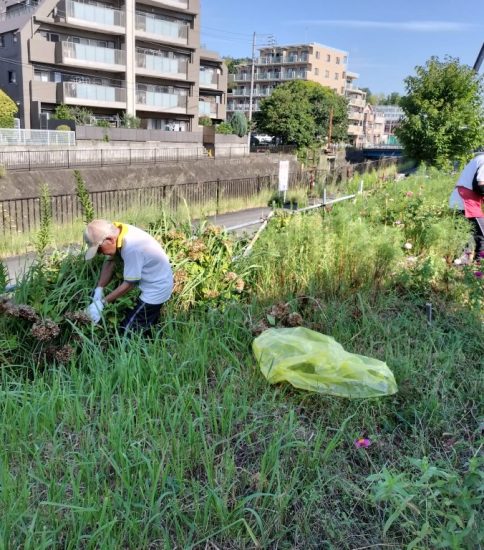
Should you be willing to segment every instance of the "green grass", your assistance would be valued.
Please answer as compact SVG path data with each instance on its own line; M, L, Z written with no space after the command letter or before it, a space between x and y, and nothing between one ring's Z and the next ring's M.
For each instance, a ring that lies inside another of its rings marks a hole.
M24 333L26 350L22 360L9 361L14 331L8 319L0 316L0 386L0 540L4 548L347 548L479 548L482 543L482 445L483 287L471 271L457 270L447 260L457 254L467 239L467 228L451 216L443 206L452 184L451 177L420 174L401 183L368 182L367 192L353 202L336 205L331 212L276 217L256 245L249 263L230 268L247 271L248 293L243 301L195 306L186 312L173 304L166 308L162 326L152 340L120 340L112 330L88 329L82 334L77 356L64 366L36 361ZM385 360L394 373L399 387L397 395L377 399L349 400L299 391L287 385L270 386L261 375L251 351L253 325L266 320L269 307L283 301L302 315L305 326L333 336L349 351ZM45 298L50 308L61 302L83 305L96 276L91 268L77 269L75 258L59 289ZM34 291L28 278L19 286L18 297L25 302ZM364 435L373 441L368 449L355 449L354 440ZM434 305L435 321L429 326L424 312L427 301ZM402 246L412 238L414 247L410 252ZM417 227L434 228L417 235Z

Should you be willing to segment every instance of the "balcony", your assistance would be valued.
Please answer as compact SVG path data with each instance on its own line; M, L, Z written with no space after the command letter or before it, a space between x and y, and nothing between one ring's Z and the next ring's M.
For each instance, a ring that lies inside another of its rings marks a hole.
M99 106L113 108L126 108L126 92L125 88L110 86L79 82L64 82L62 86L62 91L60 101L61 103L72 104L82 106Z
M150 88L147 90L142 90L138 89L136 92L136 106L137 110L148 111L166 112L180 114L186 114L187 112L188 97L184 95L156 91L155 89Z
M217 113L217 104L215 103L210 102L206 101L199 101L199 108L198 112L200 116L202 116L215 117Z
M281 79L284 80L292 80L303 79L307 79L307 71L284 71L282 74Z
M182 11L187 11L191 12L192 11L190 4L193 3L188 0L143 0L143 4L148 5L167 8L170 9L174 9Z
M72 0L66 0L66 22L69 26L81 28L85 29L86 26L92 29L115 34L124 34L125 24L125 16L124 11L98 5L89 4L84 2Z
M255 77L253 78L256 80L280 80L281 78L281 73L256 73Z
M189 27L186 23L167 20L158 16L147 14L136 13L136 33L137 37L144 38L150 40L166 42L182 45L188 45L188 31Z
M58 84L55 82L47 82L35 80L31 80L30 83L31 97L33 101L40 101L43 103L49 103L53 104L57 103L57 94Z
M306 63L309 61L309 57L306 53L302 55L292 55L276 57L273 58L263 57L257 60L257 63L263 65L276 65L285 64L302 63Z
M62 42L57 44L58 50L58 62L66 65L73 66L93 68L100 68L106 71L110 71L117 72L125 70L126 58L126 51L102 47L86 44L82 44L70 42Z
M161 53L154 52L137 48L136 55L136 72L141 75L154 77L187 80L188 59L174 58L167 57Z
M250 81L251 79L251 75L249 74L237 74L233 75L233 81L237 82L238 81L243 82Z
M363 131L363 127L359 125L349 124L348 127L348 135L353 136L358 136L362 135Z
M56 43L47 41L43 39L35 37L28 40L29 60L33 62L51 64L56 64Z
M199 84L201 88L210 89L219 89L219 74L214 70L201 70L199 76Z

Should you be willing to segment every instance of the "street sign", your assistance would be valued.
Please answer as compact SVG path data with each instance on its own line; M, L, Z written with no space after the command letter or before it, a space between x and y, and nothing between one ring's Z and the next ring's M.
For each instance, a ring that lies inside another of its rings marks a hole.
M281 192L285 192L288 190L289 170L289 160L279 161L279 185L278 190Z

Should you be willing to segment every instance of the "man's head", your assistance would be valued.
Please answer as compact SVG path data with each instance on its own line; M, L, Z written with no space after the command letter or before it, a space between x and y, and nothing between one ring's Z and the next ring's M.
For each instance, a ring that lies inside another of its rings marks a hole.
M116 246L119 230L114 224L106 220L98 219L99 220L94 220L88 224L84 232L83 238L88 247L85 257L86 260L91 260L98 253L106 255L114 255L116 252Z

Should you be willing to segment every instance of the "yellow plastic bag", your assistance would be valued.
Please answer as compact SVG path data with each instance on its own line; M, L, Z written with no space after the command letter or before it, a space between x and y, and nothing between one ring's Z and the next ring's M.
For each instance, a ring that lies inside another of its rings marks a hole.
M268 329L253 341L253 350L262 372L270 384L286 381L298 388L325 394L351 398L367 398L395 394L398 389L392 372L384 362L364 356L346 352L342 346L331 337L302 327L292 328Z

